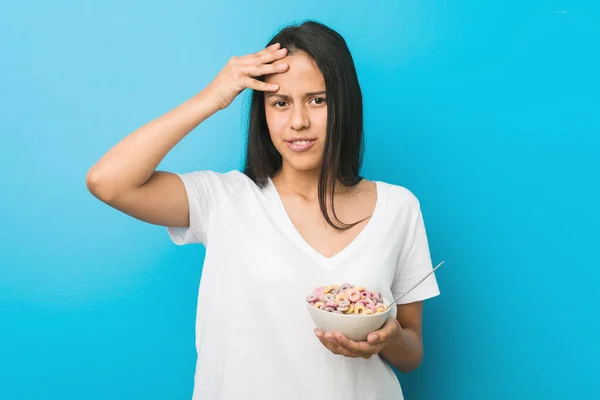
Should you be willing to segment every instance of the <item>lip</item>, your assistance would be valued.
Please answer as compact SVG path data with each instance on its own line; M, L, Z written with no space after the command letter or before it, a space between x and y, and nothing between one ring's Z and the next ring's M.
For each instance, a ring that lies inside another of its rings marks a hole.
M289 149L294 152L301 152L305 151L309 149L316 143L316 139L310 138L293 138L289 140L285 140L285 142ZM303 141L306 143L295 143L293 142Z

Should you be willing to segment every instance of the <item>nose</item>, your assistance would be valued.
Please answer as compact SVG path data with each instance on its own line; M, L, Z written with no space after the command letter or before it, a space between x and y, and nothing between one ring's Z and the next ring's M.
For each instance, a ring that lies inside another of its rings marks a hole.
M300 130L308 128L310 126L310 122L307 110L303 107L299 106L300 107L294 107L292 111L291 122L291 126L293 130Z

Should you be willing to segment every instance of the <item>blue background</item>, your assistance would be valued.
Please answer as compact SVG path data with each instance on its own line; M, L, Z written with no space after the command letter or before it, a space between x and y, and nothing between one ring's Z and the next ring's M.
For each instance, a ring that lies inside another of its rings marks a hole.
M0 338L0 399L185 399L191 397L195 359L194 340L195 304L203 254L202 246L174 246L162 227L144 224L114 210L92 197L85 188L85 173L108 149L133 130L180 104L206 86L231 56L258 51L279 28L292 21L315 17L344 35L354 55L365 98L366 140L365 177L405 185L421 199L434 262L447 261L437 275L443 295L427 303L425 310L425 359L420 370L400 376L407 399L577 399L598 396L600 278L598 266L600 111L599 3L590 1L307 1L286 3L266 1L186 2L116 1L30 1L6 4L0 14ZM208 168L220 171L241 167L244 144L244 96L196 129L167 156L159 168L179 172Z

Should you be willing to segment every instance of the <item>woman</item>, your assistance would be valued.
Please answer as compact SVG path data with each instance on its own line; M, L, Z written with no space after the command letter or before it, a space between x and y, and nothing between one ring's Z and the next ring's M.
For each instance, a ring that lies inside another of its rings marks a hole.
M207 249L199 291L196 330L197 365L195 377L194 399L305 399L325 396L336 399L402 399L402 391L390 365L404 372L419 367L423 355L421 322L423 300L440 294L434 274L395 306L387 323L363 342L354 342L342 335L315 331L304 306L305 298L316 286L348 282L380 291L386 299L396 298L432 269L425 229L418 201L405 187L365 180L360 175L363 134L362 97L352 57L343 38L328 27L311 21L283 29L259 53L233 58L206 88L179 106L128 135L97 162L87 174L87 187L96 197L115 208L142 221L165 226L175 244L202 243ZM215 113L226 108L245 87L253 90L245 171L222 173L202 171L178 174L155 170L167 153L194 128Z

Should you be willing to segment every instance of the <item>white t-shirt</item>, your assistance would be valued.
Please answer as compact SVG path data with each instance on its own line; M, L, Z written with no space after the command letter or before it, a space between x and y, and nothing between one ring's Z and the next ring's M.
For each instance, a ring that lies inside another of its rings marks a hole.
M215 173L210 170L178 174L184 182L190 205L190 228L166 227L175 244L201 243L206 245L206 253L200 284L197 308L196 335L197 360L193 399L210 400L266 400L327 398L348 400L403 399L402 392L396 376L383 358L348 358L332 353L322 345L314 333L314 325L306 309L305 298L316 287L348 282L379 291L387 298L396 298L421 279L432 267L424 223L417 198L406 188L377 181L377 201L372 217L354 241L333 257L327 258L312 248L295 229L272 182L262 190L241 172ZM440 293L434 274L400 301L408 303L434 297Z

